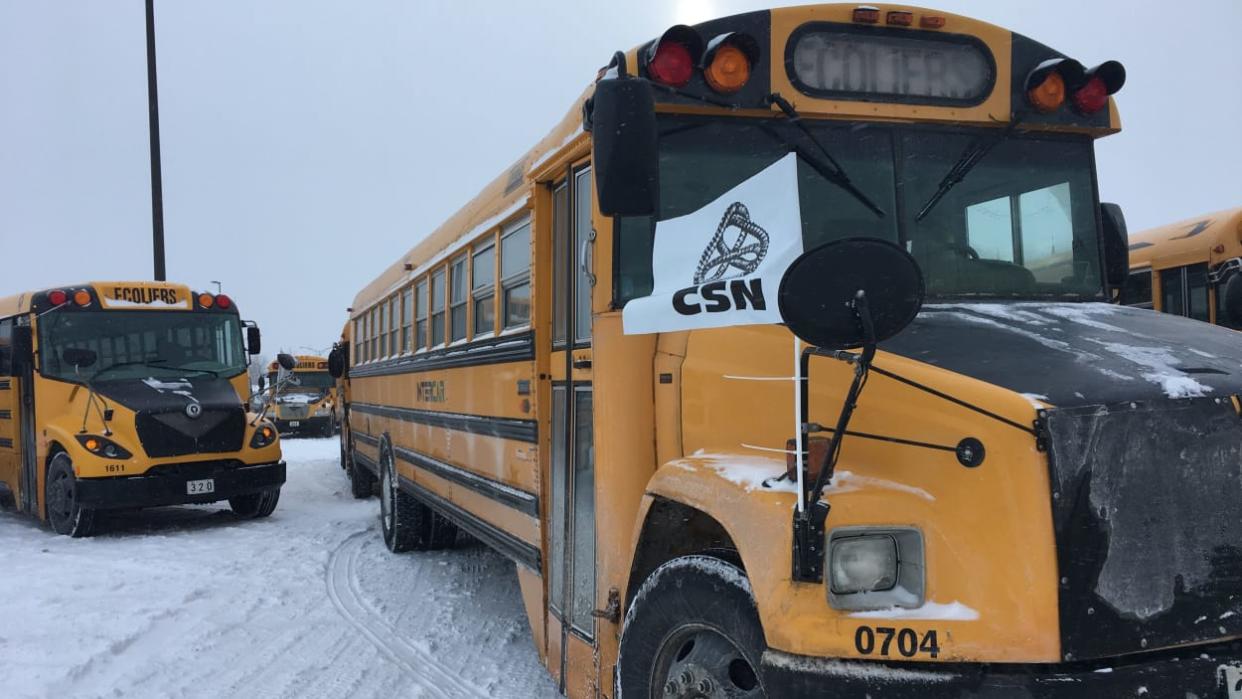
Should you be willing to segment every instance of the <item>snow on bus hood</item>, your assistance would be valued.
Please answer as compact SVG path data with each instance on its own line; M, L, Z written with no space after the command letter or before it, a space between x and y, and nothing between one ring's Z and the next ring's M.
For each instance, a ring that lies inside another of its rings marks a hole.
M1220 397L1242 392L1242 334L1199 321L1142 309L1098 303L1020 303L927 304L906 331L880 345L886 351L998 385L1059 407L1161 398Z
M200 404L204 409L230 408L241 406L241 400L231 383L226 379L208 376L191 376L180 378L147 378L139 380L130 379L98 382L96 388L100 394L132 410L157 410L178 408L192 402Z

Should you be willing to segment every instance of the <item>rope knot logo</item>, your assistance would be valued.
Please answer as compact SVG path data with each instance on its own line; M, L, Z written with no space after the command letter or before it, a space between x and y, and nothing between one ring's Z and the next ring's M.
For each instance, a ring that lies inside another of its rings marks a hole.
M701 255L693 280L696 285L717 280L741 276L755 272L763 261L768 251L769 235L764 229L751 220L747 207L740 202L735 202L726 209L714 235ZM727 237L732 244L726 244Z

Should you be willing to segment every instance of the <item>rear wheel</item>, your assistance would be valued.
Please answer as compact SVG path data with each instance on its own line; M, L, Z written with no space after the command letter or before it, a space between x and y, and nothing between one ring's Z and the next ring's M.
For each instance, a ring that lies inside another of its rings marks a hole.
M229 504L234 513L243 518L249 519L266 517L272 514L278 503L280 494L280 487L258 493L236 496L228 499Z
M766 697L759 675L760 660L766 644L750 586L743 571L729 562L706 556L689 556L671 560L655 570L640 588L626 616L618 656L618 681L620 695L629 699L655 697L672 699L707 698L736 698L759 699Z
M95 510L82 506L77 502L76 491L76 478L70 457L66 452L59 452L51 461L44 486L44 499L48 521L55 532L73 537L86 537L93 535L95 519Z
M380 479L381 517L382 532L386 546L394 553L447 548L456 542L457 526L436 513L429 507L419 502L411 495L400 490L395 467L389 449L381 449Z
M373 494L376 482L375 477L354 459L352 453L348 448L346 441L342 438L342 464L350 481L351 491L352 496L357 499L367 499Z

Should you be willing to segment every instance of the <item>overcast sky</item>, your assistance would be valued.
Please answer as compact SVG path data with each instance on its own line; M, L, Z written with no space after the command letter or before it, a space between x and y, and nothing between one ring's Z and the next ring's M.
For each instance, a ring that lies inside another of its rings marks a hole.
M631 0L627 2L316 1L156 0L168 277L203 290L215 279L264 330L266 349L324 349L337 337L353 295L544 135L616 49L628 49L677 22L692 22L762 7L758 2L715 0ZM89 279L146 279L152 274L143 0L0 0L0 291L0 295ZM1098 143L1101 198L1123 205L1132 231L1242 203L1239 187L1242 49L1235 30L1242 22L1242 2L1131 2L943 0L935 7L985 19L1048 44L1090 65L1113 58L1126 64L1129 80L1118 98L1125 131Z

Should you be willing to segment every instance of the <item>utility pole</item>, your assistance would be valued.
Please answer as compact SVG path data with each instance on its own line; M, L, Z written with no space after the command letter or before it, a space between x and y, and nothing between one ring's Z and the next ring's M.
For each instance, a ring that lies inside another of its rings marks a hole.
M217 290L217 294L218 296L221 292L221 282L219 281L213 280L209 283L216 285Z
M159 130L157 82L153 0L146 0L146 39L149 115L153 240L154 276L156 281L166 281L162 193L162 183Z

